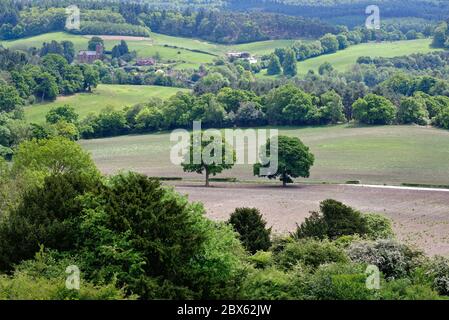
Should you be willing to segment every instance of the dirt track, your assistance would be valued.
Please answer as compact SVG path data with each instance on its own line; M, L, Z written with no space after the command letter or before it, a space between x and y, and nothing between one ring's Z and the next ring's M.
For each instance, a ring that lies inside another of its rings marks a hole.
M200 185L188 184L180 184L176 186L176 190L183 194L188 194L190 200L203 202L209 217L220 220L225 220L236 207L258 207L275 232L282 233L291 231L308 216L310 211L318 210L320 201L330 198L341 201L363 212L372 212L385 214L393 220L395 232L400 240L413 244L431 254L449 255L449 192L439 191L377 188L345 185L300 185L290 186L286 189L276 186L214 183L214 188L205 188Z

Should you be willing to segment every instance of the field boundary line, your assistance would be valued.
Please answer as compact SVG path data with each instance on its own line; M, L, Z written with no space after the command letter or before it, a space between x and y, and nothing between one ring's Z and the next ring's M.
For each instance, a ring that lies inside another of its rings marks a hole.
M346 184L338 184L342 186L363 187L368 188L389 189L402 190L423 191L434 191L445 192L449 192L449 189L440 188L436 188L416 187L399 186L381 185L368 185L360 184L356 185Z

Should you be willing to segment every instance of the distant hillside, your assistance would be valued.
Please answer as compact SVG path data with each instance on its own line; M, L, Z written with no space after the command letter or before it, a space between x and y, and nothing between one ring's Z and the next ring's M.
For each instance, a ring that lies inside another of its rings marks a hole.
M374 1L370 0L299 0L228 0L228 8L235 10L252 10L281 13L306 17L319 18L328 22L336 22L352 26L363 23L365 16L365 8L369 5L379 5L382 18L402 18L407 17L422 18L430 20L444 20L449 14L449 1L435 0L378 0Z

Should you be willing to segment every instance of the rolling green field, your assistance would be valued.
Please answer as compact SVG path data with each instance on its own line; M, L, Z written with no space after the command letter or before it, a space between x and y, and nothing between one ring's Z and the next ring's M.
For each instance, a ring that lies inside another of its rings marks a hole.
M365 184L392 184L413 183L449 185L449 131L423 127L409 126L354 127L346 125L335 126L294 128L280 128L280 134L299 137L310 147L316 159L309 181L318 182L344 183L350 180L359 180ZM153 176L184 177L195 179L203 179L199 174L185 174L179 166L174 166L170 161L170 149L173 144L168 133L138 135L92 140L84 140L79 143L90 152L100 169L106 173L116 172L123 169L134 170ZM269 181L253 177L250 165L237 165L231 170L224 173L219 177L234 177L247 181Z
M363 44L352 46L346 49L333 54L321 56L303 61L298 63L298 70L300 74L306 74L310 70L317 71L320 65L326 62L330 63L339 71L346 71L351 65L355 64L358 58L362 56L379 57L392 57L412 54L415 53L426 53L437 50L430 47L431 39L420 39L418 40L402 41L394 42L372 43Z
M271 53L276 47L285 47L290 45L296 40L276 40L256 42L247 44L233 45L222 45L194 39L168 36L160 34L152 33L150 39L134 39L126 37L129 48L136 51L139 57L149 57L153 56L158 52L164 61L176 61L176 68L180 69L193 68L197 68L200 64L210 63L214 60L215 56L223 55L228 52L233 51L248 51L255 55L262 55ZM44 42L69 40L73 42L77 51L86 49L90 36L75 35L62 32L55 32L28 38L1 42L2 46L19 49L25 49L31 47L40 47ZM111 50L113 46L119 43L118 39L105 36L105 45L107 50ZM197 50L203 51L206 53L190 51ZM177 48L170 47L175 45Z
M97 113L107 106L111 106L115 108L121 108L144 102L153 97L164 99L168 98L180 91L188 91L187 89L183 89L170 87L150 86L114 85L100 85L91 93L82 93L69 96L64 96L58 97L56 101L48 103L36 104L25 108L25 112L26 120L31 122L40 123L45 122L45 114L52 108L66 104L72 106L80 116L82 118L91 112Z
M419 39L417 40L390 42L360 44L352 46L346 49L333 54L325 55L299 62L298 63L298 73L302 75L306 74L309 70L318 71L320 65L326 62L330 62L337 71L345 71L355 64L358 58L362 56L379 57L393 57L413 54L414 53L426 53L439 50L430 47L431 39ZM270 77L266 75L266 69L257 75L260 77Z

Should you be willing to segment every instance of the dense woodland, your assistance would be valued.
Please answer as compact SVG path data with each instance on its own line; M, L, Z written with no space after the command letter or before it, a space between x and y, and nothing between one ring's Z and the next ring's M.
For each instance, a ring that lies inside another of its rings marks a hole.
M194 10L190 9L155 9L144 4L128 4L122 1L116 5L115 10L97 10L98 8L111 7L109 2L89 4L79 1L82 19L81 29L72 32L84 34L122 34L136 36L149 36L150 29L156 32L177 36L195 37L221 43L242 43L268 39L291 38L307 38L318 37L330 32L335 32L337 28L317 20L274 14L248 14L229 11L225 12L207 9ZM65 6L74 5L73 1L66 3L62 2L42 1L39 7L32 7L9 0L3 0L0 6L4 8L3 17L0 17L0 37L4 39L14 39L54 31L62 31L65 27Z

